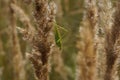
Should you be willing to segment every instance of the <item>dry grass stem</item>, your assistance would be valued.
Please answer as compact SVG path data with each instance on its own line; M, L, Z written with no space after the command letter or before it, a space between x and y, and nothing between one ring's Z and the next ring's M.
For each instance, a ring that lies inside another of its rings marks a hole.
M14 80L25 80L25 73L23 59L22 54L20 49L19 40L17 35L16 26L16 19L14 10L11 8L11 4L13 4L14 3L15 5L15 0L11 0L10 3L10 24L11 28L12 32L11 30L12 38L12 51L13 59L12 59L14 72L15 77L14 75Z
M97 14L96 1L94 0L85 0L85 7L86 11L85 11L82 23L83 26L80 27L80 40L77 44L77 46L79 49L80 50L78 54L77 62L78 66L78 70L77 68L78 73L77 76L78 74L77 80L97 80L95 79L96 73L95 74L96 70L96 54L94 44L94 30L97 25Z
M35 0L34 3L35 7L34 14L36 25L37 25L35 29L36 29L36 30L32 38L30 36L28 39L32 45L32 50L31 54L28 54L28 56L33 65L35 72L36 80L48 80L49 78L48 74L49 72L49 57L51 49L52 41L51 39L50 41L51 32L53 25L53 24L55 20L56 7L54 3L55 2L50 2L49 4L47 0ZM30 32L29 29L28 32Z
M24 38L25 40L28 40L28 39L31 41L33 39L33 36L35 31L34 27L31 24L29 17L25 13L20 7L15 4L11 4L11 6L17 16L19 19L24 25L26 27L24 29L23 28L17 27L18 30L20 31L20 33L24 34ZM31 39L31 40L30 40Z
M119 32L120 28L120 23L119 18L120 20L119 14L120 16L120 9L119 11L120 5L119 3L120 1L118 0L118 2L115 13L114 18L113 24L111 28L109 30L106 25L106 43L105 41L106 45L105 47L107 60L106 63L107 67L106 68L106 73L104 79L104 80L108 79L106 80L118 80L118 67L119 57L119 53L120 49L119 51L120 41L120 30Z
M106 31L105 33L106 28L109 29L111 28L112 24L112 14L113 14L112 10L113 12L112 7L110 0L108 3L108 0L99 0L101 1L97 1L98 13L98 26L96 26L95 31L95 41L96 45L95 43L96 47L96 55L97 59L96 57L97 62L96 60L97 66L97 73L96 71L97 75L97 79L100 80L104 80L105 73L106 69L106 56L105 45L105 41Z

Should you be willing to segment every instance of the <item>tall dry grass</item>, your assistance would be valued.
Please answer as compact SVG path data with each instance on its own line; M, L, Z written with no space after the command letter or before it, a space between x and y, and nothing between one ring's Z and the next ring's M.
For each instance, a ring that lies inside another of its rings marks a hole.
M37 80L48 80L49 78L48 73L49 75L49 59L51 48L52 42L50 35L51 37L51 32L53 25L53 24L55 21L56 6L55 6L54 2L47 3L49 2L46 0L35 0L34 3L34 14L36 27L33 27L33 29L31 29L31 25L28 23L30 23L28 19L26 20L21 17L21 21L25 21L26 25L27 28L25 29L18 28L22 33L23 31L23 35L25 35L26 40L28 40L32 46L32 50L31 54L29 54L27 55L32 63L34 68L35 74ZM20 12L20 8L19 8L15 5L13 5L14 10L17 12L17 10L19 10L18 14L21 14L22 17L24 15L22 14L26 15L23 13L22 9ZM27 18L25 15L24 17L25 18L25 17Z
M76 80L119 80L119 64L120 39L120 27L119 29L120 24L120 20L119 14L120 16L120 9L119 11L120 5L120 1L118 0L117 0L116 7L113 8L112 2L109 0L84 0L84 4L85 6L84 10L83 17L79 31L79 41L77 41L77 47L79 51L77 55ZM18 35L16 29L18 29L23 35L24 40L29 41L29 43L32 48L32 50L28 52L27 56L30 60L32 63L34 70L36 80L49 80L50 64L51 63L54 67L54 71L59 75L65 80L68 80L68 76L71 75L70 70L66 67L62 58L61 51L55 44L54 37L53 33L52 33L55 21L56 7L55 3L48 0L24 0L24 2L29 3L27 4L33 3L34 9L34 15L33 15L35 20L34 23L34 27L29 17L24 11L21 7L19 7L16 0L10 0L9 7L10 13L9 11L10 20L9 18L10 24L9 23L10 29L10 38L12 49L12 60L13 66L14 80L26 80L26 73L24 67L24 60L20 46ZM63 14L60 3L62 2L58 0L55 1L59 4L57 8L60 8L60 12L57 14L58 18L62 16ZM1 39L0 40L0 55L4 55L4 50L3 45ZM21 28L21 26L17 26L17 20L19 20L25 27L26 28ZM70 6L65 4L65 12L69 12L70 8ZM63 2L67 4L69 4L69 0L64 0ZM5 32L1 30L0 34ZM50 58L52 58L52 63L51 61L50 63ZM8 29L5 29L6 32L8 32ZM1 77L2 73L0 73Z
M12 52L11 56L12 54L12 59L13 67L14 71L13 72L15 76L14 75L14 80L25 80L25 73L23 59L22 53L20 49L19 41L16 29L17 24L16 26L16 18L15 13L11 6L11 4L15 4L17 2L15 0L11 0L10 3L10 7L9 5L10 9L10 21L11 33L11 37L12 41L11 39L12 43L11 41L12 45Z
M78 74L77 80L97 80L95 79L96 73L95 74L96 70L96 54L94 44L94 38L95 34L94 30L97 24L97 14L96 1L94 0L85 0L85 10L83 18L82 25L80 28L80 40L77 44L78 49L79 47L78 59L77 57L77 62L78 66L77 64L78 70L77 68L78 73L77 76Z
M85 16L88 16L88 17L83 17L84 21L83 19L84 24L81 24L85 27L80 27L80 40L77 44L78 48L79 48L78 59L78 74L77 80L114 80L119 80L118 74L119 58L119 25L120 27L119 17L120 11L118 10L119 8L119 0L117 6L118 7L113 8L112 3L111 1L107 0L99 0L101 1L89 0L92 2L92 1L96 3L95 4L93 7L92 3L87 2L84 2L88 4L87 7ZM86 61L91 62L93 63L90 65L94 65L95 66L91 67L88 66ZM85 57L90 55L90 53L92 54L90 60L89 57ZM90 16L89 18L89 14L92 14L92 16ZM95 24L93 24L94 22L95 19ZM94 10L94 13L90 13L93 12ZM91 45L92 47L92 48L90 47ZM94 60L95 62L92 61ZM88 73L91 72L93 73ZM90 5L92 6L89 6ZM91 7L93 8L90 8Z
M106 53L105 47L106 39L105 40L106 36L106 28L108 31L111 27L113 23L113 18L112 20L113 16L112 18L113 12L113 7L111 1L105 0L100 0L102 1L97 1L98 13L98 25L95 30L96 32L95 37L96 49L97 57L96 55L97 59L97 79L99 80L103 80L104 78L107 64L106 63L107 58Z
M48 80L49 78L48 73L49 75L49 58L51 50L52 45L53 43L53 39L51 39L52 34L51 33L53 25L55 21L56 6L55 6L54 2L47 3L49 2L46 0L35 0L34 3L34 9L35 7L34 14L36 27L34 27L31 25L29 17L25 14L25 13L20 7L13 3L12 2L11 7L19 19L25 26L25 28L23 28L17 27L18 30L24 35L24 39L29 41L32 46L32 50L31 54L29 54L27 55L32 63L35 71L35 75L37 80Z
M106 68L106 73L104 79L107 80L105 79L110 80L119 80L118 75L118 67L119 63L118 65L119 61L119 50L120 42L119 44L120 37L120 33L119 35L120 31L119 32L120 28L120 24L119 19L120 19L119 14L120 16L120 9L119 11L120 6L119 2L120 2L119 0L116 1L118 2L115 9L115 13L113 17L113 21L114 19L112 27L109 29L108 29L106 25L106 39L105 37L106 40L105 45L106 43L105 47L107 60L106 63L107 67Z

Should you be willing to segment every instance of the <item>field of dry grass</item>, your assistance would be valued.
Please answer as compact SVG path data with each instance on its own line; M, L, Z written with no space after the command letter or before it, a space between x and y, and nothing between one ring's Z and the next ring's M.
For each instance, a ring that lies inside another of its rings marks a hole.
M120 0L0 0L0 80L120 80L120 52Z

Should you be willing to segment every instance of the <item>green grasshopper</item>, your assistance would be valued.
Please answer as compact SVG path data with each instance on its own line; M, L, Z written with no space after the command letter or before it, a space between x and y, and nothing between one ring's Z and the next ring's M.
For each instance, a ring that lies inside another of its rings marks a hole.
M60 32L59 29L61 29L67 32L68 31L64 28L55 23L54 24L54 29L55 41L56 44L61 50L62 46L62 37Z

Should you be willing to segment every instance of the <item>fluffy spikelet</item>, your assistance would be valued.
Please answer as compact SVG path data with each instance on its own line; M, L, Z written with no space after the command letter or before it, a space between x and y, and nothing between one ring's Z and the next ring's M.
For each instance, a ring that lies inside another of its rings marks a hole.
M94 29L97 25L97 14L96 1L94 0L85 0L85 5L86 11L85 11L82 23L83 26L80 27L80 40L77 45L77 47L78 47L80 51L79 51L77 60L78 68L77 70L81 70L77 72L81 73L79 75L77 74L78 75L77 80L96 80L95 77L96 60L96 56L94 44Z
M106 57L105 42L106 44L105 40L106 41L105 39L106 35L106 31L109 31L110 30L112 26L112 22L113 22L112 20L113 10L111 2L108 0L101 0L97 1L97 3L98 7L97 5L98 9L98 21L99 19L98 24L98 26L96 26L95 31L95 39L96 47L96 51L97 57L96 55L97 59L96 57L97 63L96 61L97 65L97 79L99 80L103 80L105 75L106 67L107 66L106 63Z
M49 64L49 57L51 49L52 41L48 39L50 39L51 28L52 29L54 21L55 21L56 7L54 3L55 2L50 2L49 5L47 0L35 0L35 8L34 15L36 23L37 24L36 31L32 40L33 41L29 41L32 43L33 47L32 53L28 55L30 60L31 60L32 63L35 71L36 79L39 80L48 80Z
M18 16L20 20L26 27L26 29L23 29L19 27L16 28L24 35L24 39L29 41L32 44L33 48L31 54L27 54L28 57L31 61L33 65L35 71L36 79L39 80L48 80L49 65L48 63L50 52L51 45L53 40L50 40L50 35L53 24L55 20L56 8L55 4L53 3L55 2L51 2L48 4L47 0L35 0L35 9L34 14L35 20L37 27L35 28L33 28L28 17L21 8L14 4L11 4L12 9L13 9Z
M118 66L119 58L120 54L119 56L120 53L119 51L120 41L120 30L119 32L120 28L120 23L119 18L120 20L119 14L120 16L120 9L119 11L120 5L119 3L120 1L118 0L118 2L115 13L114 17L114 21L111 29L110 30L106 30L106 47L105 45L107 59L106 64L107 64L105 77L103 78L106 78L103 80L107 80L106 79L109 80L119 80L117 79L118 77L118 67L117 69Z

